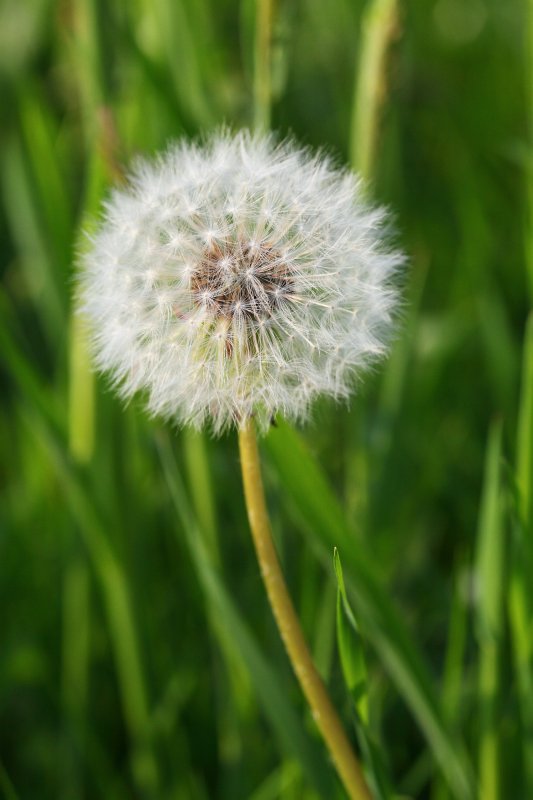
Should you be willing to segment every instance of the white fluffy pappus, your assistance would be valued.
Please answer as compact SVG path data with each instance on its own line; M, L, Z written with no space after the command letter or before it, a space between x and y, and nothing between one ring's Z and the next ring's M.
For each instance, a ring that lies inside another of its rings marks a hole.
M277 412L291 419L305 419L314 398L321 393L346 398L362 371L385 354L398 297L391 278L404 259L401 254L390 249L384 236L386 212L367 205L359 179L348 171L336 168L328 157L301 149L289 140L277 144L273 136L216 132L202 144L179 140L154 162L138 161L125 188L116 188L105 205L102 222L81 260L78 283L79 307L90 323L95 365L110 376L124 398L144 390L150 413L198 427L208 423L216 433L253 416L263 432Z

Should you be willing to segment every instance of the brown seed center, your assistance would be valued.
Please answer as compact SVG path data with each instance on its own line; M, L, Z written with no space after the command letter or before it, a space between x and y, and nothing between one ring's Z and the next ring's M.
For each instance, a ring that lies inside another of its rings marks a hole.
M230 323L235 316L263 319L271 315L292 287L292 278L281 254L268 244L239 240L229 243L213 243L206 247L201 260L191 276L191 289L195 302L210 309L215 316L226 318Z

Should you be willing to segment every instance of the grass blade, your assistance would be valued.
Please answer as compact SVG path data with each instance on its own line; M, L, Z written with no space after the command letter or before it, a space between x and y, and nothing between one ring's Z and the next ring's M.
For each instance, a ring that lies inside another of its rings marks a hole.
M380 755L379 749L372 738L369 723L367 673L362 640L357 622L348 599L340 557L335 547L333 560L337 581L337 636L339 651L344 679L353 702L355 725L366 768L370 773L369 778L374 797L378 800L387 800L391 797L390 782Z
M16 791L6 770L2 762L0 760L0 787L4 800L19 800L19 796Z
M157 764L149 742L150 720L145 683L133 610L125 574L105 535L104 529L93 508L75 469L70 463L63 447L45 421L35 413L25 412L25 420L36 438L42 445L64 490L66 499L71 511L79 526L96 575L101 585L114 652L125 717L132 744L132 769L137 783L151 798L155 792L159 781Z
M533 427L533 313L531 313L527 321L525 337L522 373L522 385L518 423L517 450L517 483L519 495L520 510L524 526L529 532L530 536L533 535Z
M336 613L337 625L337 638L341 663L346 684L354 703L358 717L364 725L368 725L368 706L367 673L363 650L363 645L358 626L348 600L339 553L335 547L333 559L337 582L337 609Z
M207 454L207 448L204 435L191 429L183 431L184 453L189 481L189 492L192 498L195 516L198 521L198 525L204 534L208 548L216 565L220 564L220 557L218 535L213 489Z
M479 746L479 773L480 795L485 800L499 800L501 789L498 709L499 705L500 675L500 653L503 631L503 581L505 565L504 540L501 500L501 478L502 423L497 421L491 428L486 458L484 483L479 524L476 563L476 574L478 590L478 598L476 611L477 635L479 647L479 697L478 701L480 725Z
M442 686L442 702L443 712L451 730L460 730L463 688L465 678L464 671L464 664L467 639L467 605L465 601L461 566L455 570L454 588L449 623L447 645ZM442 775L438 775L434 783L431 796L433 800L445 800L450 797L449 788L443 779Z
M397 0L370 0L364 14L362 25L362 39L357 67L354 98L352 110L352 124L350 148L350 158L352 167L367 179L372 176L375 154L378 142L379 117L386 90L386 77L387 57L391 42L398 28L398 11Z
M63 631L61 688L63 711L66 722L65 787L65 794L70 797L83 797L80 757L86 750L87 724L87 702L89 693L90 637L90 577L86 559L80 552L71 555L65 570L62 595L62 627Z
M516 479L517 495L517 514L508 600L515 666L522 722L523 758L525 773L525 796L533 794L533 626L531 621L533 613L533 589L531 583L533 556L533 349L533 315L529 315L524 346L521 393L518 426Z
M235 642L246 665L258 699L279 740L283 752L297 758L305 772L311 785L315 787L321 797L332 797L331 776L320 766L321 758L304 731L284 692L274 668L264 657L248 627L215 570L189 506L187 499L168 440L161 437L158 443L164 474L174 506L182 524L182 529L198 579L209 601L216 610L218 624L226 629L231 641Z
M349 594L354 600L358 614L365 628L366 635L379 654L383 664L418 722L445 776L459 799L473 798L473 780L466 755L460 742L453 740L448 731L427 669L394 608L374 576L366 555L359 541L352 536L336 498L316 461L310 455L300 436L286 424L280 423L263 442L284 488L283 497L287 499L289 508L299 521L312 546L326 564L333 547L342 548L346 586Z

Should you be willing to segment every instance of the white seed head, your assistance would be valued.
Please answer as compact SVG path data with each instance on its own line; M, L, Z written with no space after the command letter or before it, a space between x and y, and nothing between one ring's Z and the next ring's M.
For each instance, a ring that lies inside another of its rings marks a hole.
M369 207L364 199L359 178L334 166L326 156L312 154L287 141L277 145L272 136L216 132L202 145L179 141L155 162L138 161L126 188L116 189L105 206L103 222L82 260L79 281L80 308L91 324L93 349L97 367L108 374L125 399L144 390L150 411L181 423L210 424L216 433L253 415L263 431L277 412L293 419L306 418L312 401L320 393L346 398L361 372L385 353L398 296L390 279L404 259L384 242L385 211Z

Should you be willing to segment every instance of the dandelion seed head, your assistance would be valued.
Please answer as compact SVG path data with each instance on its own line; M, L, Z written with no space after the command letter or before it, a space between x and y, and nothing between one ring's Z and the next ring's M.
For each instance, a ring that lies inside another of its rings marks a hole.
M392 278L404 259L387 245L387 214L367 204L358 177L334 166L328 158L264 135L215 133L202 145L180 141L154 162L139 161L125 188L116 189L104 207L101 226L81 260L78 292L80 309L91 323L93 352L97 368L108 374L125 399L143 390L150 411L183 424L210 425L216 433L254 416L263 432L277 412L293 419L305 419L316 396L323 393L339 398L347 397L362 374L386 352L398 299Z

